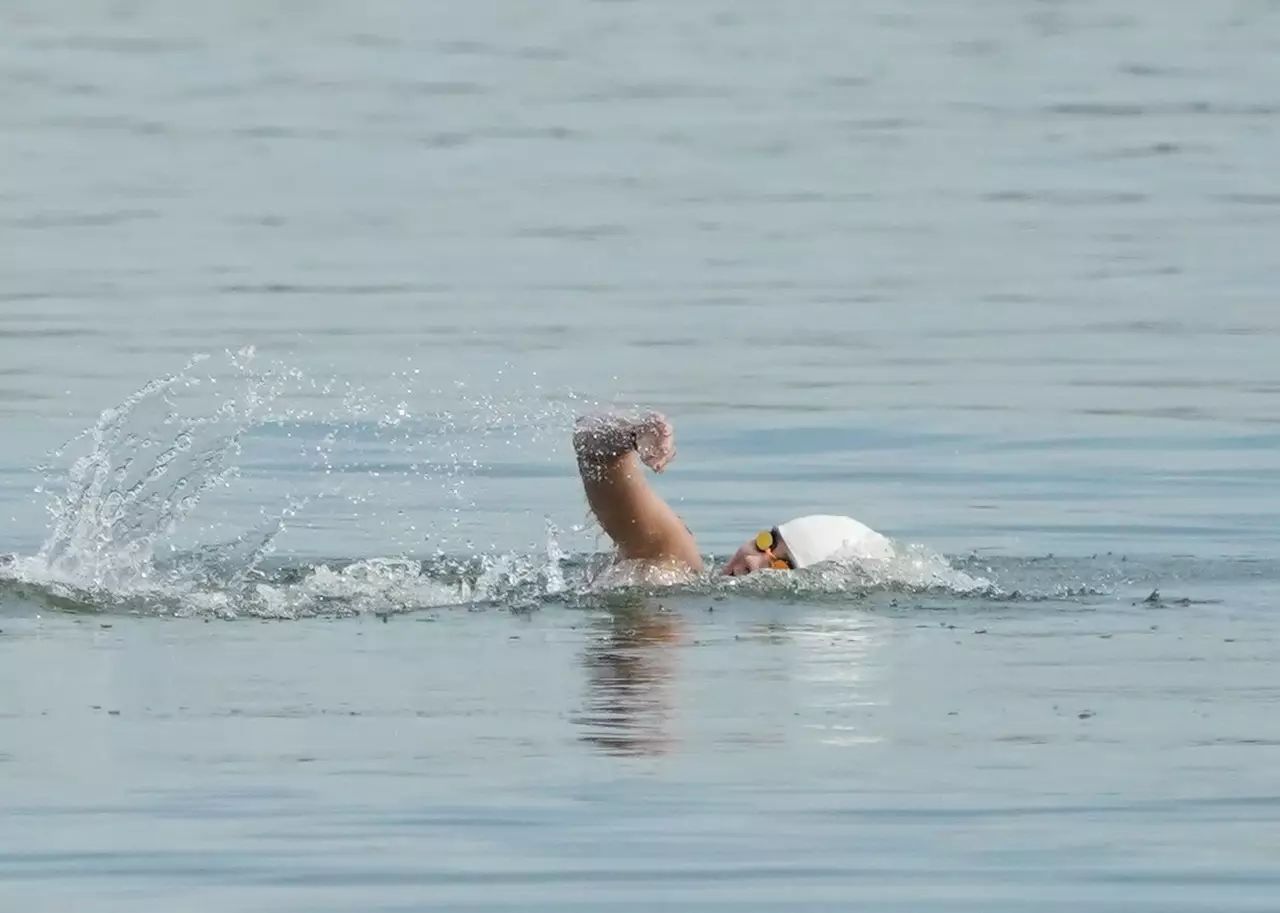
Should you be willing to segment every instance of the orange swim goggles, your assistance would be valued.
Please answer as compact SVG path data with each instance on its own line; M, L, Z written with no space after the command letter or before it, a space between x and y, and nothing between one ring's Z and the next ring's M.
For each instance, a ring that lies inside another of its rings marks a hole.
M755 548L769 558L769 567L778 570L792 570L792 565L788 559L775 555L774 548L782 541L776 528L769 530L765 530L758 533L754 540Z

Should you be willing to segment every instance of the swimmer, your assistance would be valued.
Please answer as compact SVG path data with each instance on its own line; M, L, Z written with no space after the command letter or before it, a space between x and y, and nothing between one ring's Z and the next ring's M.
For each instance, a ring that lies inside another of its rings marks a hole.
M697 572L703 571L703 561L694 536L676 513L648 483L643 467L660 474L676 457L674 429L665 416L652 412L636 419L607 413L584 416L577 420L573 441L585 493L595 516L616 547L619 557ZM767 524L743 544L721 570L724 575L739 576L765 569L795 570L837 558L884 559L895 554L890 540L849 516L810 515L775 524Z

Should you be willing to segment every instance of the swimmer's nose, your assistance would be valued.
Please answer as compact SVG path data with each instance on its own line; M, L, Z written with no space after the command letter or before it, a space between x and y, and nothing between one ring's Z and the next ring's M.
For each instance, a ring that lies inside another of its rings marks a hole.
M722 574L730 576L741 576L749 574L763 566L763 556L760 556L761 560L758 564L754 555L737 554L722 568Z

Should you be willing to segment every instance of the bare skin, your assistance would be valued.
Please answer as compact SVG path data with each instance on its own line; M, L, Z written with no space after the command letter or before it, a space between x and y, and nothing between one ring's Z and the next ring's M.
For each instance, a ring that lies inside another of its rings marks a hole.
M649 413L639 418L610 415L593 415L580 418L575 427L574 443L580 474L591 509L622 558L681 566L700 573L704 565L694 537L680 518L647 481L643 465L660 474L676 456L674 430L669 420L659 413ZM738 576L769 567L773 558L788 559L785 543L779 541L771 556L758 550L753 539L742 545L722 570L722 574Z
M590 507L622 558L681 565L699 573L704 567L694 537L676 513L650 485L642 466L661 473L676 456L674 431L669 420L656 412L637 419L611 415L593 415L578 419L573 440L580 473Z
M771 556L762 552L756 547L754 538L741 546L721 570L723 574L731 576L740 576L771 567ZM784 541L779 536L772 552L772 557L788 561L790 557Z

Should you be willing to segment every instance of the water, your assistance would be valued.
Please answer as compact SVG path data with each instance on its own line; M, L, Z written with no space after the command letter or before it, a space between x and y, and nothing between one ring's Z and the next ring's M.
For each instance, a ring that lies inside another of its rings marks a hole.
M1217 911L1275 909L1280 800L1275 784L1280 402L1275 114L1280 11L1277 6L990 2L947 6L718 3L466 4L261 5L48 4L0 11L0 746L0 908L20 910L800 909ZM681 456L659 483L713 557L778 519L815 510L848 511L895 538L902 555L886 565L660 588L603 574L566 440L574 413L600 403L655 405L675 419Z

